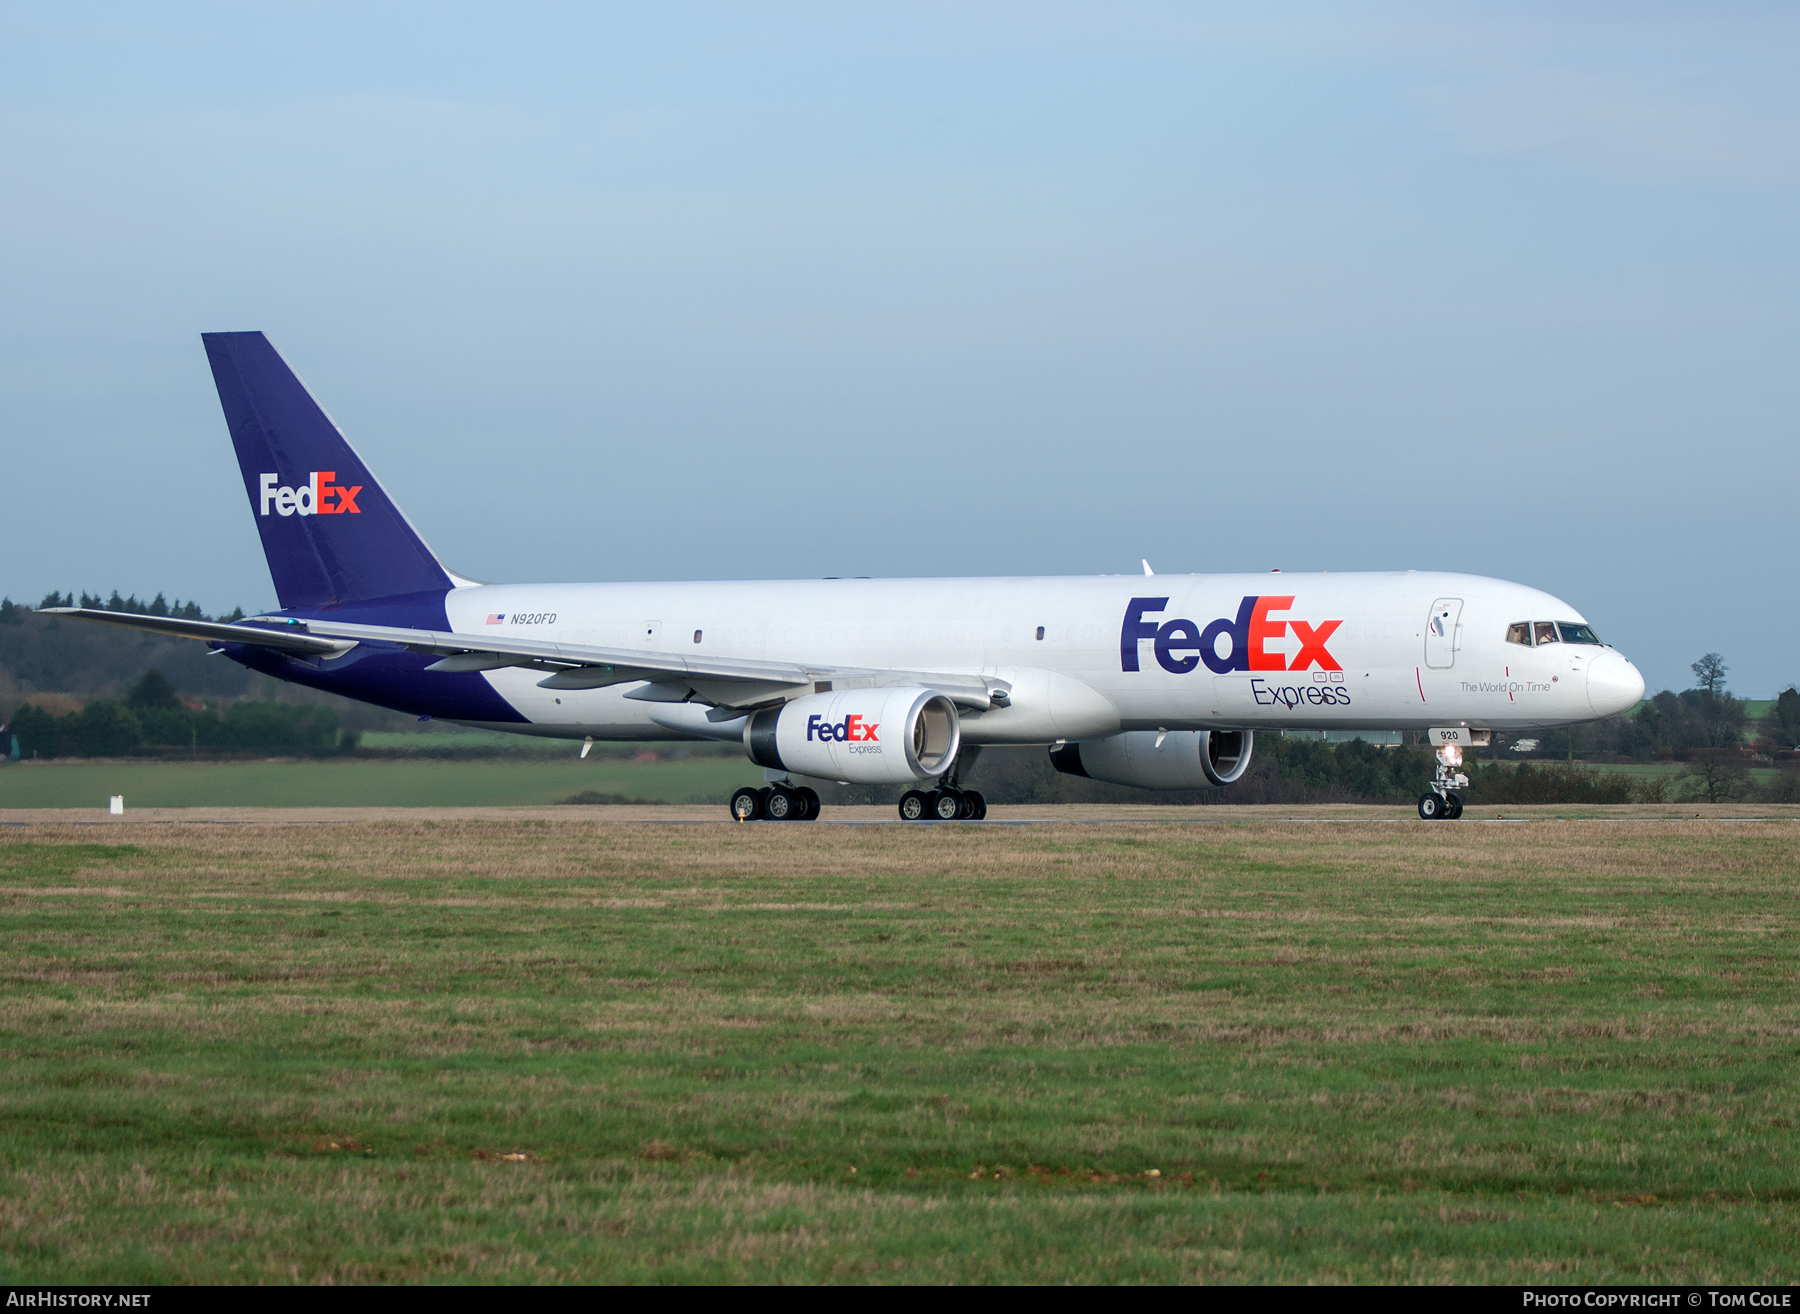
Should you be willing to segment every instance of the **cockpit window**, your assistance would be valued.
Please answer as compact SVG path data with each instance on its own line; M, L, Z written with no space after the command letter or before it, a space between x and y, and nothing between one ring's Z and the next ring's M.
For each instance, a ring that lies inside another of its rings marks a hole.
M1506 634L1506 642L1529 646L1531 643L1530 622L1519 622L1509 625Z
M1577 644L1600 645L1600 642L1590 627L1583 624L1559 623L1558 627L1560 631L1562 642Z
M1535 643L1539 645L1559 642L1555 624L1550 622L1534 622Z

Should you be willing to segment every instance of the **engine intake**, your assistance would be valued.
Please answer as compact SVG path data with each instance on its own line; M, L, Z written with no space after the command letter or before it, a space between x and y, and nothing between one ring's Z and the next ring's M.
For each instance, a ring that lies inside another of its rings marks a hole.
M763 767L816 777L868 784L914 783L934 779L952 766L960 744L960 721L954 704L943 694L923 687L848 690L807 696L751 714L744 728L744 743L749 757Z
M1232 784L1243 777L1251 761L1254 731L1168 732L1158 748L1158 731L1130 731L1101 739L1073 742L1051 750L1051 763L1061 773L1147 789L1191 789Z

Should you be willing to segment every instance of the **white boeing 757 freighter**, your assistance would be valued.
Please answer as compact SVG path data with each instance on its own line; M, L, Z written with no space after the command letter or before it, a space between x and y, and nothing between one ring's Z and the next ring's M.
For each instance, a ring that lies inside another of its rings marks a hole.
M1418 807L1426 820L1460 815L1460 750L1500 731L1538 729L1605 718L1635 706L1645 691L1641 674L1567 603L1530 587L1476 576L1431 572L1094 577L489 585L454 575L435 556L261 332L204 334L204 342L281 609L231 625L66 608L63 614L199 639L256 671L397 710L497 730L586 741L710 739L741 744L769 783L734 795L730 810L741 820L816 818L819 796L792 776L905 786L903 819L980 818L986 803L960 782L982 744L1047 745L1060 771L1154 790L1231 784L1249 767L1256 730L1426 730L1438 749L1438 776Z

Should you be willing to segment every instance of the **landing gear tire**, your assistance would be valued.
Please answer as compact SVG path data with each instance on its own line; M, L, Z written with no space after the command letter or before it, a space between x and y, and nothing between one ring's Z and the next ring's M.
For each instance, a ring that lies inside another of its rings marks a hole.
M1449 793L1445 796L1446 806L1443 818L1453 820L1461 817L1463 810L1463 802L1459 794Z
M899 817L903 821L917 821L926 819L930 814L932 796L920 790L908 790L901 797L898 804Z
M963 797L967 806L966 819L979 821L985 819L987 807L984 797L978 791L964 791Z
M966 818L964 794L951 788L937 791L931 807L932 816L941 821L952 821Z
M1418 803L1418 814L1422 820L1433 821L1444 818L1446 811L1445 800L1435 793L1428 793L1421 796Z
M802 786L793 791L796 796L804 805L804 811L798 819L806 821L813 821L818 819L821 811L821 802L818 793L809 787Z
M772 821L794 821L804 819L806 807L804 802L793 790L781 785L776 785L768 789L763 805L766 818Z
M742 822L761 819L764 815L763 804L763 791L750 787L743 787L734 792L730 800L729 807L733 819Z

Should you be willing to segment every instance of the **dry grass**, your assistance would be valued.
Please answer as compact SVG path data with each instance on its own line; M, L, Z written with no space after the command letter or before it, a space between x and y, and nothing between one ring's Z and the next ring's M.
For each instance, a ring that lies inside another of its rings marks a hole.
M569 808L545 816L408 814L330 824L36 823L0 832L0 896L9 946L0 1001L0 1270L11 1281L739 1280L1774 1281L1793 1277L1800 1027L1793 821L1538 821L1500 826L1396 824L1361 810L1282 811L1333 822L1006 827L675 826L609 821Z
M546 820L562 824L574 822L731 825L722 804L565 806L255 806L141 807L128 798L125 818L109 817L102 792L91 791L95 807L0 807L0 825L262 824L284 826L359 824L377 821L503 821ZM991 822L1047 824L1210 824L1417 823L1414 806L1352 804L1171 806L1146 802L1140 805L995 805L989 810ZM1464 822L1575 820L1597 821L1800 820L1800 804L1469 805ZM887 824L897 819L889 806L841 806L827 802L824 823Z

